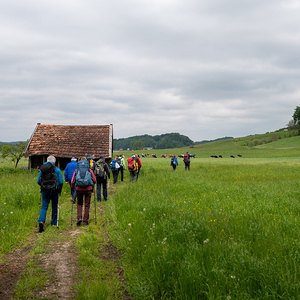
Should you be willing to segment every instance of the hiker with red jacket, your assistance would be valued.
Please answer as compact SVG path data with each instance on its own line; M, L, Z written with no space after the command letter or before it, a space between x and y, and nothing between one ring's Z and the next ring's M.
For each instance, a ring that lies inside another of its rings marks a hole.
M135 155L135 158L134 158L138 165L137 178L137 180L140 172L140 168L141 170L142 165L141 161L138 155Z
M96 178L93 172L90 168L89 162L84 156L78 163L77 168L74 173L71 182L71 187L76 187L77 199L77 227L83 222L83 226L89 225L89 217L90 203L94 185L96 182ZM83 203L83 199L85 196L84 210L84 214L82 219Z

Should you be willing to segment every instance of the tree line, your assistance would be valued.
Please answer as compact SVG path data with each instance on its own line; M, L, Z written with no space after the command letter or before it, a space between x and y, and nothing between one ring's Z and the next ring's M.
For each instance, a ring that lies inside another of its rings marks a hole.
M152 136L147 134L125 138L115 139L113 141L113 150L119 150L121 149L126 150L128 149L133 150L140 150L148 148L157 149L179 148L189 146L191 146L195 144L189 137L182 135L178 133L168 133L164 134Z

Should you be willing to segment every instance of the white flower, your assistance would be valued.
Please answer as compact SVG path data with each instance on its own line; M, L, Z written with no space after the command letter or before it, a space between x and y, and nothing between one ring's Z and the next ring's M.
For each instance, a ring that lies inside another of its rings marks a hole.
M10 213L13 214L13 212Z
M131 227L131 223L129 223L128 226Z
M208 243L209 241L209 239L207 239L202 242L204 243Z
M233 275L231 275L231 278L233 279L237 278Z
M130 237L129 239L128 239L130 243L131 241Z
M143 211L146 211L146 208L143 208Z

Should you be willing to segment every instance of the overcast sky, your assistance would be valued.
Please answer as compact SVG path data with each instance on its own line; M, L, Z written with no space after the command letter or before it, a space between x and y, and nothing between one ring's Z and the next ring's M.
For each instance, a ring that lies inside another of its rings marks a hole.
M108 1L90 0L0 0L1 7L0 14L0 141L16 141L29 139L37 123L64 125L99 125L114 124L114 139L144 134L154 135L173 132L178 132L189 137L194 141L230 136L237 137L277 130L287 125L300 101L300 2L296 0L174 0L112 0Z

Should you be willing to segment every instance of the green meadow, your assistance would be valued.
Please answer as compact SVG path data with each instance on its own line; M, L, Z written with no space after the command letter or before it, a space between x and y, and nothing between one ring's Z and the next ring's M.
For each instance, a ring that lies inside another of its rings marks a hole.
M143 167L137 183L129 183L127 171L124 184L117 183L115 187L116 193L110 196L108 203L101 203L105 209L104 221L96 225L91 224L78 240L76 246L79 252L84 252L84 244L89 246L90 260L97 261L97 248L101 242L98 233L104 222L113 245L119 249L126 287L133 299L300 299L300 243L299 239L300 215L300 137L276 138L270 134L274 141L250 147L247 143L253 142L253 137L220 141L182 149L138 151L139 155L143 153L156 154L158 158L142 158ZM1 225L0 256L16 247L28 243L34 229L38 209L39 195L36 182L37 173L24 170L15 170L4 166L0 170L0 213L4 220ZM81 258L79 262L85 275L79 278L75 287L78 299L119 299L117 295L110 292L111 282L104 287L96 266L90 261L84 265ZM191 171L184 171L184 165L181 158L175 173L170 165L170 158L160 158L162 154L182 154L188 151L197 157L191 159ZM61 230L71 229L69 219L71 207L68 187L63 188ZM105 297L96 297L97 291L105 291ZM129 157L132 153L126 151L124 156ZM220 154L223 158L209 158ZM254 137L261 141L264 137ZM45 238L38 235L39 241Z

